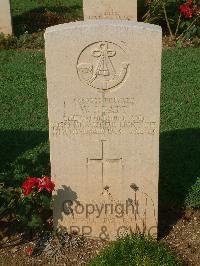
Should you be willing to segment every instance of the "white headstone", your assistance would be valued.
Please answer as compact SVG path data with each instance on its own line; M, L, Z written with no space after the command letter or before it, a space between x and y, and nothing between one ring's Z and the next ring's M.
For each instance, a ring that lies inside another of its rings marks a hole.
M83 0L83 4L84 20L95 19L105 19L130 20L137 21L137 0Z
M159 139L160 103L161 61L161 50L162 34L159 26L125 21L110 21L96 20L94 21L71 23L48 28L45 34L47 69L50 142L52 177L56 184L56 191L54 195L54 220L55 226L65 226L68 230L94 237L113 239L125 232L140 232L153 235L157 235L158 208Z
M4 33L6 35L12 34L12 22L10 6L10 1L8 0L0 0L0 33Z

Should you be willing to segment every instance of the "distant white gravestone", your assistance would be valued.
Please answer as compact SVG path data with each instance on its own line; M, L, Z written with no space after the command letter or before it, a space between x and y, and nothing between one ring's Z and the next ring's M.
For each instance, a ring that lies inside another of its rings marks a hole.
M126 20L130 20L137 21L137 0L83 0L83 2L84 20L93 19L109 19Z
M12 21L11 17L10 2L9 0L0 0L0 33L3 33L7 35L12 34Z
M56 191L54 195L54 223L56 227L65 226L70 231L76 231L87 236L108 239L114 239L126 232L139 232L156 236L157 232L158 210L159 139L160 103L161 61L161 48L162 34L159 26L125 21L110 21L97 20L93 21L71 23L48 28L45 34L46 48L49 122L51 161L52 177L56 184Z

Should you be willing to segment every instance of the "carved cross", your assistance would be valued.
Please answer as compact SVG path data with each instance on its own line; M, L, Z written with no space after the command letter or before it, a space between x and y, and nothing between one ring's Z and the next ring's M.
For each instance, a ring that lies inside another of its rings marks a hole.
M105 176L104 171L105 163L116 163L121 162L122 164L122 158L117 158L111 159L105 158L104 153L104 144L105 140L101 140L101 157L99 158L87 158L87 163L88 165L90 161L94 161L98 163L101 163L101 174L103 189L108 190L109 188L108 184L105 184L104 182Z

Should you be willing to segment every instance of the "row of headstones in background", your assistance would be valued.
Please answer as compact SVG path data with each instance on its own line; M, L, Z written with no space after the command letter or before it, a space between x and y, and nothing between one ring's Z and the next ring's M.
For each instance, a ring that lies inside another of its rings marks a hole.
M137 21L137 0L87 0L83 0L84 18L85 20L92 19L109 19L130 20ZM0 32L2 32L7 35L12 33L12 19L10 7L10 1L8 0L0 0Z
M107 20L89 20L85 22L78 22L55 26L47 29L45 35L47 71L49 123L52 178L56 181L56 191L53 196L54 202L54 223L56 227L63 226L69 230L90 236L107 239L114 239L124 233L139 232L156 236L158 220L158 189L159 153L160 92L162 31L159 26L127 21ZM129 7L125 12L125 1L114 1L85 0L84 9L86 18L101 17L97 12L102 11L102 18L111 10L118 13L121 18L126 16L134 19L136 12ZM100 6L99 3L105 3L105 8ZM131 4L135 1L126 1ZM107 3L112 2L108 8Z
M126 20L130 20L137 21L137 0L83 0L83 2L84 20L95 19L111 19Z
M8 0L0 0L0 33L3 33L7 35L12 34L12 19L10 7L10 1Z

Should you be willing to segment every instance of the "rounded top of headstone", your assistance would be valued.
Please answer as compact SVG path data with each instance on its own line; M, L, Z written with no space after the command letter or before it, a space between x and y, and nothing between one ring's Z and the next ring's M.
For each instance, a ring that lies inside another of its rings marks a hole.
M108 26L119 27L132 28L136 28L142 30L154 31L162 33L162 29L161 27L157 25L140 22L128 21L122 20L116 21L118 20L90 20L88 21L81 21L62 24L61 24L47 28L45 32L45 35L51 33L60 31L80 28L89 27L95 27Z

